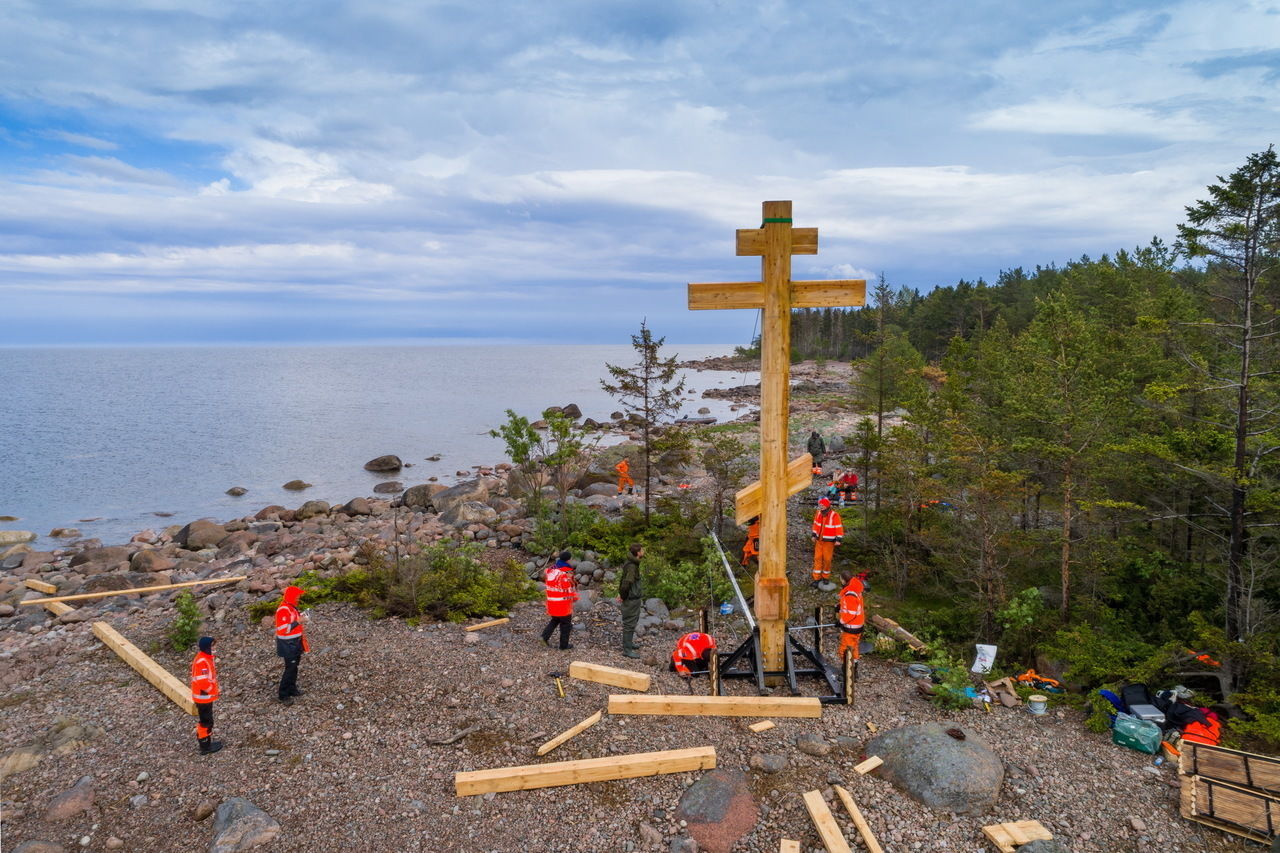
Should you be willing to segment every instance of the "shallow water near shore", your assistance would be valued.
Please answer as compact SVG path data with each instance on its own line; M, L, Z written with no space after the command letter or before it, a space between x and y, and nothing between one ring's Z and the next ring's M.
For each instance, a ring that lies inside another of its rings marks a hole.
M40 535L39 547L57 546L47 535L54 527L74 527L109 544L126 541L135 532L208 516L225 521L273 503L294 507L311 498L336 502L371 493L377 482L394 479L411 486L435 476L446 485L457 480L456 471L504 460L503 445L487 433L504 421L507 407L533 419L546 406L578 403L585 416L604 421L621 406L599 388L606 362L628 366L636 358L631 346L294 346L0 349L5 425L0 432L0 515L18 516L19 521L0 523L0 529L30 530ZM756 372L685 371L690 391L681 414L693 415L704 406L723 421L735 417L727 401L701 398L702 390L759 381ZM395 454L414 466L385 476L362 470L363 463L382 454ZM729 352L727 345L668 345L663 353L695 360ZM282 484L299 477L314 486L302 492L283 491ZM233 485L249 491L239 498L223 494Z

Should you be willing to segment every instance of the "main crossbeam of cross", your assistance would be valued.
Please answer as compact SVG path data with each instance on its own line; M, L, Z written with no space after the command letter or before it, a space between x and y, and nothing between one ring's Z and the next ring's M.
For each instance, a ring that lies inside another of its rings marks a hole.
M758 514L760 518L759 570L755 580L755 606L765 670L781 671L785 664L786 624L790 606L786 546L786 499L811 484L811 463L806 454L788 463L788 440L791 336L790 315L793 308L844 307L865 305L866 280L792 281L791 256L818 253L818 229L793 227L791 201L765 201L761 228L737 230L736 255L761 257L760 281L688 284L689 309L761 309L761 355L760 479L738 493L736 517L740 523Z

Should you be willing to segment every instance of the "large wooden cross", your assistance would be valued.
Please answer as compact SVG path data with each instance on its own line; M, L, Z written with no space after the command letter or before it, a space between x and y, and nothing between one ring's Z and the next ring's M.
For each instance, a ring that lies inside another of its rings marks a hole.
M790 316L792 308L860 306L865 304L866 280L791 281L791 255L818 253L818 229L793 227L791 201L764 201L761 228L737 230L736 255L761 257L761 281L689 284L689 309L762 309L761 351L760 480L738 493L738 522L759 514L761 522L759 570L755 580L755 606L765 670L778 671L785 669L786 623L789 612L786 543L786 499L811 483L811 463L806 454L788 464L789 379L790 375Z

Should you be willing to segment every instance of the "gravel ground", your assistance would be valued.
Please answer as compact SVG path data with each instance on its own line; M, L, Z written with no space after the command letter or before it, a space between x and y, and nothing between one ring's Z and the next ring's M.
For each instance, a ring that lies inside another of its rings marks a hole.
M106 733L87 747L9 777L3 784L3 844L40 839L101 851L116 836L128 851L206 850L213 827L190 817L200 803L244 796L279 820L284 831L269 849L281 851L563 851L668 850L683 832L674 816L681 793L700 775L693 773L456 799L452 779L455 771L713 744L721 768L746 769L753 752L785 754L789 767L771 775L749 770L762 820L734 851L775 851L781 837L798 839L806 850L822 849L799 795L838 780L851 791L886 850L986 851L979 827L995 822L1037 818L1078 851L1228 851L1249 846L1178 817L1175 770L1084 731L1079 713L1064 710L1041 718L1010 709L961 713L964 725L981 732L1006 763L1007 775L997 812L979 819L934 812L903 797L885 781L852 773L862 749L837 749L822 759L798 752L792 740L806 733L869 739L868 722L882 729L948 717L917 697L913 684L894 663L864 658L856 708L827 706L821 720L778 719L773 730L753 735L750 718L610 717L541 760L534 755L538 744L603 707L610 688L565 678L562 700L550 675L579 659L653 672L652 692L686 693L682 682L656 665L677 636L668 630L646 644L649 661L628 661L619 655L616 607L608 601L591 613L568 653L547 649L537 639L545 618L539 603L520 607L509 624L467 635L455 624L412 628L397 620L372 621L349 605L322 605L311 620L314 652L303 661L300 684L309 692L288 709L272 699L279 668L268 629L232 614L217 628L222 689L216 733L228 746L215 756L196 755L192 719L182 713L89 636L87 625L62 626L69 647L40 678L4 695L4 750L38 738L60 717L100 726ZM41 818L50 800L85 774L96 777L96 806L76 820L51 825ZM144 650L163 635L158 612L136 607L110 616L114 625ZM156 650L156 659L185 678L187 656ZM642 822L662 833L662 846L641 842ZM857 836L841 808L833 810L850 840ZM1139 817L1148 830L1140 835L1130 823ZM746 694L748 685L737 681L728 691ZM436 744L466 730L470 732L452 744ZM146 805L129 804L140 793Z

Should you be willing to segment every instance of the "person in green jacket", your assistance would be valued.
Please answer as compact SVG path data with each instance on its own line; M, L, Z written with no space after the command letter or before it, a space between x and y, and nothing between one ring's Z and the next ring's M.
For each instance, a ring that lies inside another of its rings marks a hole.
M630 544L630 557L622 566L619 581L619 586L623 631L623 657L640 658L634 639L634 634L643 603L640 562L644 555L644 547L638 543Z

